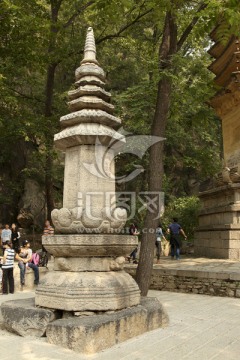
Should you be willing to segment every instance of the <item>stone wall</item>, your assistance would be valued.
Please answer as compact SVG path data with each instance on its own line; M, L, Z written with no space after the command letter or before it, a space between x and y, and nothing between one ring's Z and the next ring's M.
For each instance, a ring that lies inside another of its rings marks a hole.
M183 270L161 269L153 269L150 289L176 292L191 293L209 295L218 296L235 297L240 298L240 274L234 273L218 272L196 271ZM125 267L125 271L134 277L135 276L136 268Z
M220 258L235 260L240 260L240 183L235 184L230 184L217 188L203 192L199 194L202 206L199 216L199 225L195 233L194 244L194 253L197 257Z

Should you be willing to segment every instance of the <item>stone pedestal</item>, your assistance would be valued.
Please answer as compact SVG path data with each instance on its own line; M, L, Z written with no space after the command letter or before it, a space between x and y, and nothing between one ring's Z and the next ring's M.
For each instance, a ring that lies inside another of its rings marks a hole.
M34 297L29 299L9 301L2 304L1 309L6 329L25 337L34 336L38 337L47 336L48 342L80 353L91 354L100 351L144 333L158 328L167 326L169 319L164 309L157 299L153 298L142 298L139 305L124 309L119 311L101 312L70 312L45 309L35 307Z
M95 353L127 340L133 337L158 328L168 325L168 317L165 311L157 299L153 298L141 299L141 303L137 306L119 311L111 314L107 314L77 317L76 316L65 319L57 320L48 325L47 332L48 342L57 345L73 350L80 353L90 354Z
M223 186L200 193L199 195L202 205L202 209L199 216L199 226L195 234L194 249L194 254L199 257L204 256L212 258L220 258L236 260L240 258L240 183L236 183Z
M138 286L131 276L123 271L124 256L128 255L137 244L137 240L136 236L96 234L89 235L85 234L77 235L61 235L43 236L43 244L47 251L54 256L54 271L47 274L36 289L36 296L35 303L39 306L69 311L102 311L117 310L138 305L140 300L140 292Z

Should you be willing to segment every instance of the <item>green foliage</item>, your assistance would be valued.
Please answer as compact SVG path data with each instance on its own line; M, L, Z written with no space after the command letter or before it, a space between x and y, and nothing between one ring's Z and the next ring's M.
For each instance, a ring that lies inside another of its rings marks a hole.
M178 218L178 221L184 230L187 236L190 241L194 239L194 232L198 224L198 215L200 208L200 203L199 198L195 196L190 197L172 198L170 202L167 204L164 215L162 219L163 228L166 229L172 221L173 217Z
M67 112L67 92L74 82L74 72L82 57L86 30L89 25L94 28L97 46L97 56L102 66L107 72L107 87L112 93L117 115L122 116L124 129L134 134L150 134L156 103L157 83L161 77L167 76L171 78L173 86L172 101L165 144L166 156L165 162L166 176L164 180L167 201L173 196L191 194L192 189L188 181L199 181L213 175L219 168L221 134L220 123L206 103L213 94L211 73L207 70L210 60L205 50L211 45L207 35L220 19L225 19L219 33L221 38L229 36L230 31L237 31L240 22L239 18L238 1L211 0L206 2L209 6L197 15L199 19L198 23L181 52L172 58L172 69L159 74L158 53L166 11L171 9L177 18L179 39L186 26L190 23L202 1L164 0L153 0L145 2L130 0L98 0L91 2L74 0L62 1L58 13L57 21L51 20L51 4L56 4L61 2L45 0L3 0L0 4L0 18L1 22L0 37L0 164L1 171L0 184L1 195L0 202L10 204L15 208L12 212L16 213L18 200L22 196L25 178L35 178L44 189L46 155L50 152L54 160L54 165L52 170L55 199L59 202L62 194L63 164L57 157L53 147L53 134L59 131L59 117ZM124 186L125 190L147 190L147 171L150 155L146 153L142 160L132 156L118 156L117 161L117 174L129 172L136 166L141 165L147 170L137 178ZM45 117L47 71L50 64L55 64L53 99L51 106L51 116Z

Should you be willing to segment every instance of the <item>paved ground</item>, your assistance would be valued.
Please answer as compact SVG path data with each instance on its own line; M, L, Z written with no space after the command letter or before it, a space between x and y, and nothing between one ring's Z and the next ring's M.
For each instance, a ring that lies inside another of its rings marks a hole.
M165 307L169 315L170 323L168 327L163 329L159 329L135 338L104 351L94 355L88 356L77 354L73 352L47 343L45 338L38 339L34 338L22 338L0 329L0 360L6 360L84 360L88 359L107 360L114 359L128 360L147 359L162 360L167 359L175 360L190 359L209 360L213 359L222 360L235 360L239 358L240 350L240 299L215 297L199 295L166 292L150 291L148 295L157 297ZM0 302L12 299L21 298L25 298L33 296L32 292L18 292L14 295L0 296Z
M230 272L240 272L240 260L219 259L197 258L192 257L188 256L182 256L180 260L172 260L171 257L161 257L160 264L154 264L155 267L163 267L169 269L185 269L195 271L201 270L203 271L207 271Z

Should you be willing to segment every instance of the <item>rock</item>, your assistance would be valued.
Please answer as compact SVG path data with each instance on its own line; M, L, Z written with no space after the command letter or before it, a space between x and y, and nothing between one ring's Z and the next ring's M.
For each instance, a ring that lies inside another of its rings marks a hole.
M5 328L9 331L16 333L21 336L25 337L30 336L41 337L45 335L46 329L48 324L52 321L57 319L61 316L59 312L55 310L46 309L40 308L35 307L35 298L28 298L30 299L8 301L3 303L1 306L1 310Z

